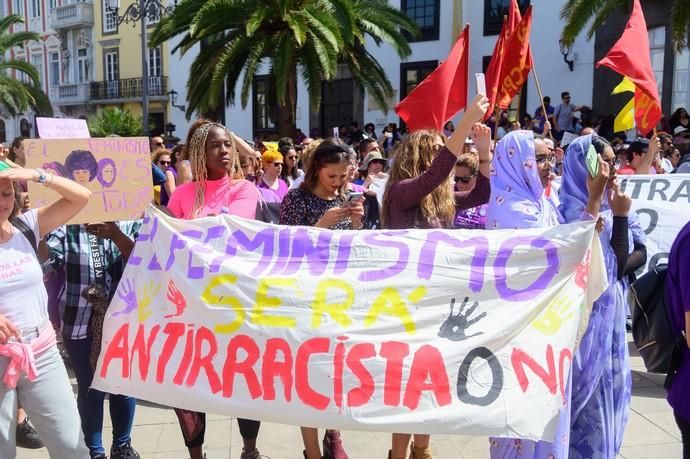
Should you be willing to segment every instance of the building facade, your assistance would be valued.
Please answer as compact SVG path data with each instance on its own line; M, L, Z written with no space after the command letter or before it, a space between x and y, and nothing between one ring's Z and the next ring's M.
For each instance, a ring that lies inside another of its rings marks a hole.
M51 26L51 11L56 7L59 0L0 0L0 16L16 14L24 19L24 23L13 26L10 32L31 31L39 34L41 40L30 42L27 46L10 50L7 58L21 60L29 62L35 66L39 74L41 87L46 94L50 94L53 87L57 86L62 77L61 58L61 46L60 41L55 31ZM14 137L21 136L34 136L36 132L35 127L35 114L30 111L20 113L15 117L11 117L4 107L0 106L0 142L11 142ZM51 97L54 112L58 113L59 108ZM20 79L23 75L11 75Z
M323 96L319 110L311 110L305 85L302 80L298 81L297 125L305 134L314 129L329 134L333 126L347 125L353 120L361 125L373 123L379 133L385 124L402 122L393 110L394 106L445 59L465 24L471 23L470 56L470 74L484 71L487 66L500 30L503 14L507 14L509 0L480 0L474 1L450 0L390 0L389 3L405 12L416 21L422 32L420 39L410 43L412 54L402 61L388 45L377 46L371 41L367 43L368 49L378 60L386 71L395 91L386 112L356 86L343 67L333 82L323 83ZM535 67L544 73L540 81L544 95L550 95L553 104L559 103L561 91L570 91L576 104L591 105L594 64L594 43L579 37L567 59L574 61L572 72L563 60L558 41L563 24L558 14L565 0L534 0L532 43ZM226 108L224 115L229 126L245 138L275 135L276 127L273 109L268 102L269 83L267 77L257 77L254 83L253 94L246 108L237 105ZM196 50L192 50L185 56L171 55L172 66L178 70L171 77L171 87L177 91L180 99L184 101L187 75ZM523 110L533 114L540 101L531 75L521 99ZM179 133L184 133L189 123L180 110L173 110L171 115ZM473 82L468 89L468 97L473 97L475 89ZM526 8L528 1L520 0L522 8Z
M89 92L90 102L95 111L115 107L128 110L135 116L142 116L143 77L141 35L140 22L118 24L116 12L107 8L108 0L94 0L93 8L95 21L94 34L94 80L90 84ZM168 44L155 48L146 48L148 70L149 120L151 134L156 135L163 133L168 119L168 94L169 90L168 75L169 62ZM122 1L118 12L121 16L134 0ZM149 33L157 22L150 22L146 28Z

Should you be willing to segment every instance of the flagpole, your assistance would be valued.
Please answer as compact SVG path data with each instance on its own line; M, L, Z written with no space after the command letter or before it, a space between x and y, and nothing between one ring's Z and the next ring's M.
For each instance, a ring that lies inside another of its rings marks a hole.
M542 113L545 119L545 122L549 122L548 118L548 114L545 107L544 103L544 99L542 91L536 70L534 60L532 60L532 66L531 71L532 71L539 98L542 109ZM549 137L553 140L552 130L550 128L548 133Z

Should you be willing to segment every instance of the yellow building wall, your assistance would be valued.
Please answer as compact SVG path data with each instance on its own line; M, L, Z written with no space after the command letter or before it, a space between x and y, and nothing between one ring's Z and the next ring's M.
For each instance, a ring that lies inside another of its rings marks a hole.
M141 21L120 24L115 32L104 32L104 16L105 0L94 0L94 35L95 39L94 54L94 73L95 81L105 81L105 70L104 51L117 48L119 52L119 79L142 78L141 53ZM121 102L109 104L99 104L97 108L98 112L105 108L118 107L129 111L136 116L142 116L142 104L140 99L138 102ZM162 76L169 77L169 57L168 46L165 42L161 47L161 68ZM165 112L165 120L169 119L169 107L167 102L149 101L150 110L161 111ZM122 15L130 4L139 0L122 0L118 14ZM147 29L148 38L155 27L150 25Z

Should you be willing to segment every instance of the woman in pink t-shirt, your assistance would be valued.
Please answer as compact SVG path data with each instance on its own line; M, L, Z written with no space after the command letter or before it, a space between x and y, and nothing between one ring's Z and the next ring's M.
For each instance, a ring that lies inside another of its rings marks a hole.
M254 219L258 200L258 194L253 184L243 179L237 146L238 139L222 125L201 118L193 124L188 134L186 144L194 181L180 185L173 193L167 207L176 218L191 219L225 213L247 218ZM175 409L191 459L202 459L206 423L205 414L187 410ZM256 444L260 423L253 420L237 419L243 441L242 459L257 459L261 456L256 448Z

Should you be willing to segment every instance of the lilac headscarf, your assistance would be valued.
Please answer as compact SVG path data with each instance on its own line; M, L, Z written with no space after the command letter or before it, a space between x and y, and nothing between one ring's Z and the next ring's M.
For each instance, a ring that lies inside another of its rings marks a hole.
M617 285L617 261L611 246L612 216L607 199L603 199L600 216L604 219L604 228L600 235L609 287L593 305L587 329L576 352L573 365L572 416L574 422L601 382L609 378L608 372L612 366L621 363L611 361L619 358L614 341L614 327L624 309ZM561 204L559 208L567 223L583 219L588 200L587 179L588 173L585 160L586 154L592 142L592 135L577 138L569 145L564 160L564 168L562 184L559 194ZM613 394L614 398L620 396L625 394ZM619 404L613 400L614 405Z
M535 155L534 136L533 131L512 131L504 136L497 146L494 157L490 180L491 184L491 197L488 204L486 229L529 228L543 228L555 226L562 221L558 211L544 195L544 188L541 182Z

